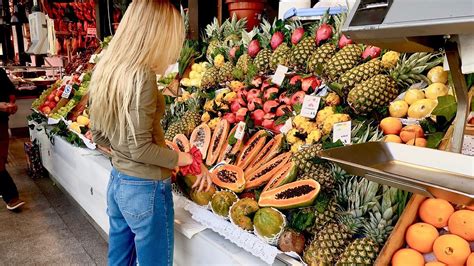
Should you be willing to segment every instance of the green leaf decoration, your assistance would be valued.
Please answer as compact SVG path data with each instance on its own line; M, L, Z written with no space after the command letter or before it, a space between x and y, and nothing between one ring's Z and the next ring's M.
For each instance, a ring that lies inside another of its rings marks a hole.
M454 96L450 95L448 95L444 96L438 97L438 103L437 107L433 110L432 114L435 115L444 117L449 121L455 117L457 109L457 104Z
M435 132L435 133L428 135L427 140L427 147L430 148L437 149L441 142L445 134L444 132Z

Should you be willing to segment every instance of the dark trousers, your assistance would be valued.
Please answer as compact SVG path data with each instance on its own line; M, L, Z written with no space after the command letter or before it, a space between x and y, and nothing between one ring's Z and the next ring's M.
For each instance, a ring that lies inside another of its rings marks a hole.
M10 202L13 199L18 197L18 192L16 186L8 172L6 170L6 166L8 154L9 145L8 122L0 121L0 195L2 195L3 199L6 203Z

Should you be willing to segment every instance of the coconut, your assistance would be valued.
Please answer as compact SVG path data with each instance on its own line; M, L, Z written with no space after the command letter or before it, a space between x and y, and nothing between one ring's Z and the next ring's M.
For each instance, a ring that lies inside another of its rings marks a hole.
M260 238L269 244L276 245L280 236L283 232L286 225L286 218L284 214L274 208L261 208L256 212L253 220L254 226L254 233Z
M302 254L304 250L305 244L305 238L303 234L291 229L286 229L280 237L278 241L278 247L281 251L286 252L295 252L299 254Z
M210 202L210 207L212 211L213 212L219 216L226 218L228 218L229 214L229 210L230 208L238 199L237 195L234 192L230 191L224 190L222 191L216 192L213 196Z

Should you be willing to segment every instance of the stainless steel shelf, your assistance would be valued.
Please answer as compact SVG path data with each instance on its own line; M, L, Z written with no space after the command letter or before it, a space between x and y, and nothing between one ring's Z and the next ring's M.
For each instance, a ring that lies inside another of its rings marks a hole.
M320 152L321 158L331 161L337 164L349 173L365 177L370 180L399 188L430 197L443 198L455 203L469 205L474 204L474 157L460 154L394 143L376 142L370 142L326 150Z

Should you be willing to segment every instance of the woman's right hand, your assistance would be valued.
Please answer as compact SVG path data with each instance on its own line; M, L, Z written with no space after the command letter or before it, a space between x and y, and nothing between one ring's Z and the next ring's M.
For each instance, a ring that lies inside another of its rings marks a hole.
M191 154L189 153L183 152L179 152L178 155L178 165L176 166L182 167L180 166L185 166L189 165L193 163L193 158Z

